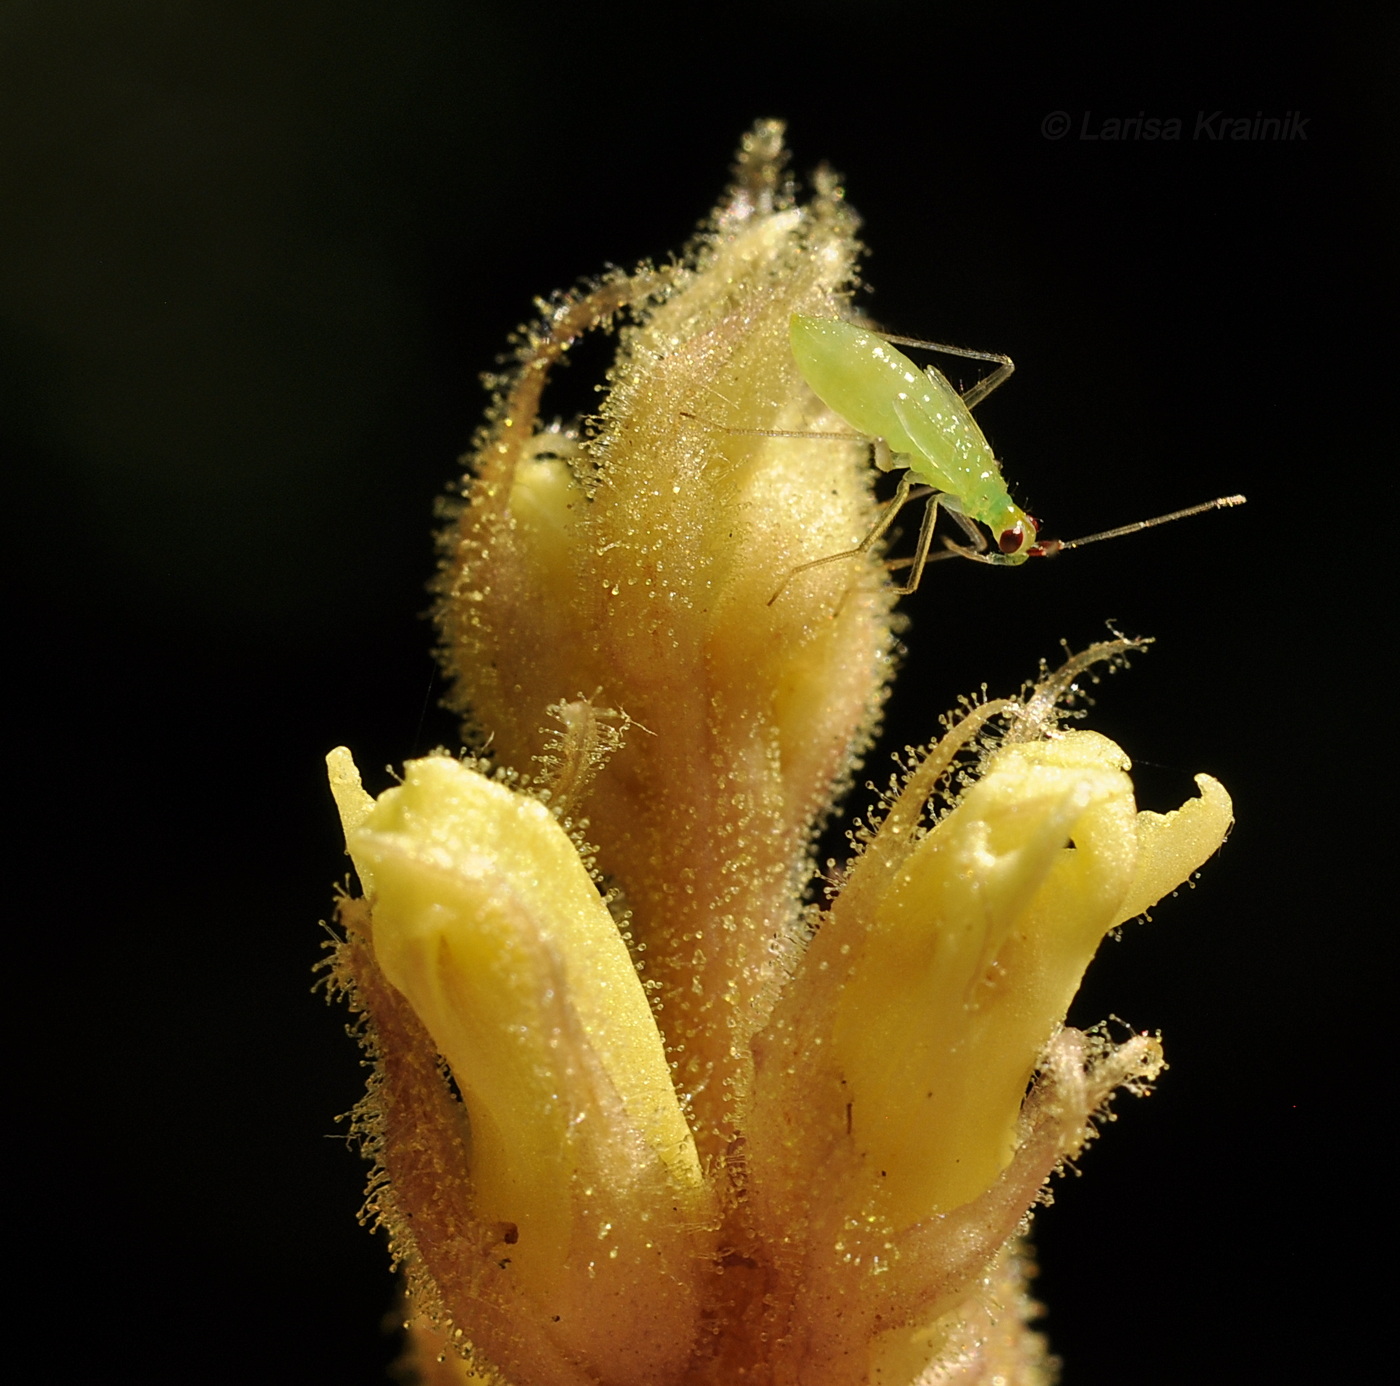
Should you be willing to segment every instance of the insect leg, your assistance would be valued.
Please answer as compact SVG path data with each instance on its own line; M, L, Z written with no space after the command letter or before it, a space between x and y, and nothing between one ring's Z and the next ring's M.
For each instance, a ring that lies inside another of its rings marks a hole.
M969 410L979 403L1009 378L1015 369L1013 360L1007 355L967 349L930 341L877 333L883 339L894 345L914 347L969 359L980 360L997 364L997 369L982 380L975 383L960 396Z
M971 518L956 511L948 510L968 537L969 544L965 546L956 544L944 538L945 554L933 557L960 557L990 565L1002 565L1006 561L1003 555L988 553L989 544L981 530Z
M883 536L909 498L912 485L911 477L907 471L900 479L896 493L870 531L860 543L853 548L804 563L790 570L768 601L767 605L772 606L794 577L805 571L831 563L851 558L866 552Z
M916 590L920 582L924 568L928 559L928 553L939 508L940 493L935 492L927 501L921 525L912 567L912 574L907 584L894 590L900 595L908 595Z
M989 546L985 536L974 521L951 506L943 493L935 493L943 497L942 513L952 517L968 537L969 546L957 545L946 537L942 540L944 547L941 552L927 553L924 559L925 565L953 558L966 558L987 563L995 563L999 560L985 553ZM918 561L917 553L914 557L897 559L887 562L885 566L892 572L911 567ZM908 587L897 589L901 595L907 595L917 585L916 581ZM922 545L926 535L921 527L920 540ZM911 498L918 499L918 492Z
M949 512L967 536L974 551L979 554L983 553L988 547L988 542L982 531L972 519L962 512L948 508Z

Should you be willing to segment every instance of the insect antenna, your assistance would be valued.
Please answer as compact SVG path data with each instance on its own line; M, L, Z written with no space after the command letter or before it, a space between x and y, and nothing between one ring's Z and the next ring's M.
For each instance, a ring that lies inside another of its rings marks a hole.
M1128 535L1146 529L1213 510L1234 507L1246 503L1245 496L1237 494L1216 499L1173 512L1069 541L1047 540L1037 544L1031 551L1032 556L1052 556L1064 550L1084 546L1091 543Z

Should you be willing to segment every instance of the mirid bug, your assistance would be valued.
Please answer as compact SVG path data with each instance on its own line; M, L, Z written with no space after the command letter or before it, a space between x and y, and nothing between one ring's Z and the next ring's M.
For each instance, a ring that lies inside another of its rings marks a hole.
M869 533L856 547L794 567L769 601L770 606L799 573L866 552L887 530L908 500L928 496L908 583L896 590L905 595L915 590L927 565L938 510L951 514L969 538L966 547L947 543L946 552L933 557L959 556L990 564L1012 565L1210 510L1244 503L1244 496L1230 496L1072 541L1040 540L1038 522L1011 500L999 463L970 410L1013 374L1014 363L1006 356L874 333L847 321L794 314L790 321L790 344L799 372L816 395L873 446L875 465L882 471L904 470L896 492ZM897 348L903 344L997 364L995 370L961 395L933 365L921 370ZM990 545L979 525L992 534Z

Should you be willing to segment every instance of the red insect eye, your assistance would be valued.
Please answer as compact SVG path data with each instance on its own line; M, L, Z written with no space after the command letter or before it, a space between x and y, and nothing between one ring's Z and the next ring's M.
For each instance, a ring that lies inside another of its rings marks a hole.
M998 539L998 547L1003 554L1013 554L1019 551L1025 542L1025 528L1021 522L1017 522L1014 526L1002 532Z

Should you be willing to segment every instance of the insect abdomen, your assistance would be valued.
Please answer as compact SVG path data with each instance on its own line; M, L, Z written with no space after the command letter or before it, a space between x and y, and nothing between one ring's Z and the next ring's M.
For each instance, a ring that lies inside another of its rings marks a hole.
M793 315L790 326L791 350L804 378L818 396L855 430L866 436L883 438L894 453L901 454L915 479L977 504L989 472L1001 482L995 459L979 428L953 387L936 371L927 375L901 352L878 336L846 321Z

